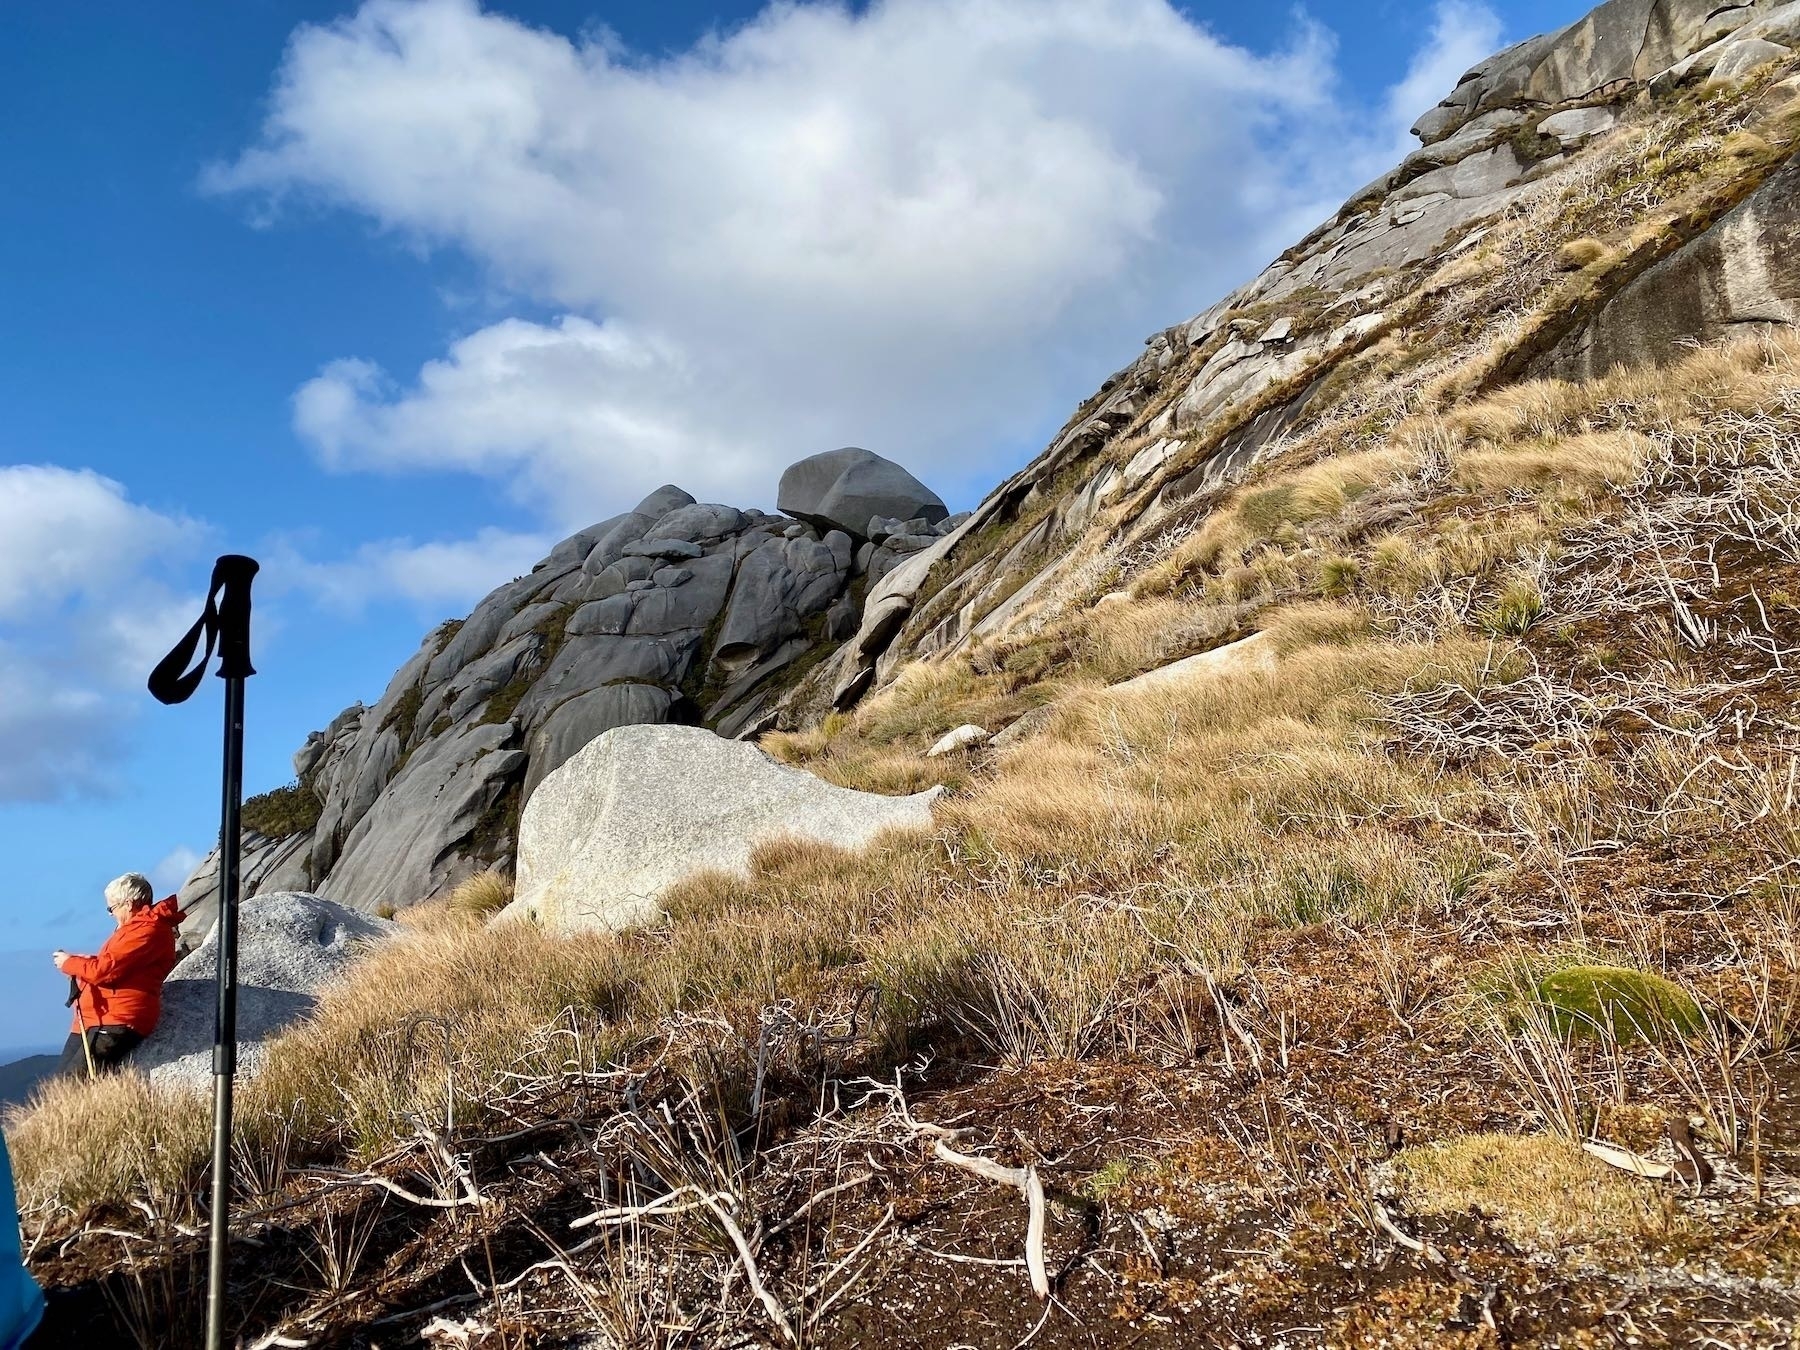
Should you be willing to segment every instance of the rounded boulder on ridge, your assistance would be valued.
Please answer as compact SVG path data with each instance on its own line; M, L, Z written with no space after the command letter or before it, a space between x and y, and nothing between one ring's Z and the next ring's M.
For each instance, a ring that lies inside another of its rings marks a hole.
M780 479L777 507L786 514L809 523L822 532L840 529L859 540L866 540L871 518L884 517L905 521L919 518L933 524L947 517L948 509L939 497L899 464L860 447L846 447L808 457L788 467Z

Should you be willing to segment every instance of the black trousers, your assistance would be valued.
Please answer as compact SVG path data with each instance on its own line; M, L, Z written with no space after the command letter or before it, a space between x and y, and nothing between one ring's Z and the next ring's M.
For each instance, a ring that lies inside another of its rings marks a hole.
M133 1050L143 1041L143 1037L131 1028L119 1026L89 1027L87 1031L88 1051L92 1057L95 1074L117 1072L125 1064ZM87 1055L83 1052L81 1035L71 1032L67 1039L57 1069L57 1075L84 1078L88 1074Z

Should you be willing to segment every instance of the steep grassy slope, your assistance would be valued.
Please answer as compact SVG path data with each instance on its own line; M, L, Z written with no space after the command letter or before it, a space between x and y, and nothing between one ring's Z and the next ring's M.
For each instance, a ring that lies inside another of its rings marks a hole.
M1143 363L1070 423L1077 432L1123 391L1134 406L998 493L919 592L869 696L829 716L837 670L795 702L820 718L765 744L837 782L904 792L936 777L956 790L932 829L854 856L797 844L762 849L750 877L696 877L653 930L562 939L452 911L427 916L283 1043L245 1099L241 1177L259 1213L238 1273L246 1333L360 1346L449 1317L469 1344L1172 1345L1757 1345L1782 1343L1800 1313L1800 876L1800 512L1800 339L1774 325L1594 379L1551 380L1612 300L1792 167L1794 105L1777 72L1647 102L1465 246L1382 277L1381 323L1211 419L1162 423L1230 338L1229 304L1200 348ZM65 1327L183 1318L191 1308L205 1119L128 1082L59 1089L11 1128L41 1273L76 1292L58 1306ZM1185 680L1119 688L1130 676L1247 638L1234 663ZM1099 472L1176 442L1129 491L1069 512ZM930 742L964 721L1015 729L1005 746L927 761ZM1045 1191L1043 1302L1027 1262L1030 1207L996 1166ZM1275 412L1283 431L1218 472L1248 429ZM1310 323L1307 295L1240 319Z

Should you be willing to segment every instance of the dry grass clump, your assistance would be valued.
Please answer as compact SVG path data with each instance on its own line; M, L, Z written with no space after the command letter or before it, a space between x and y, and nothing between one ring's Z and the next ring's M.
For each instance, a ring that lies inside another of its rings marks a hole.
M1554 260L1557 271L1577 272L1595 264L1608 261L1613 257L1613 251L1601 241L1591 238L1580 238L1565 243L1557 249Z
M1518 1245L1542 1250L1622 1239L1668 1236L1668 1220L1653 1191L1640 1181L1585 1155L1576 1143L1555 1137L1478 1134L1400 1152L1392 1164L1409 1208L1421 1214L1450 1215L1479 1211Z
M173 1199L183 1202L199 1186L209 1147L210 1102L198 1094L156 1087L139 1074L117 1074L92 1080L53 1079L40 1086L28 1107L9 1113L6 1130L22 1207L58 1206L71 1211L140 1195L159 1205Z
M603 1035L577 1045L544 1033L571 1009L592 1029L635 1003L620 945L609 935L548 936L527 923L485 928L458 912L441 911L371 951L351 975L328 990L310 1018L273 1042L260 1074L239 1088L237 1119L244 1148L300 1158L309 1155L370 1157L412 1132L412 1117L443 1120L448 1106L459 1103L463 1116L477 1115L499 1073L554 1070L571 1056L590 1064L604 1061L617 1047ZM55 1082L8 1131L18 1160L20 1192L31 1203L55 1202L72 1208L146 1193L186 1202L206 1161L210 1105L199 1095L154 1087L140 1075L126 1074L92 1082Z
M447 901L448 907L454 912L479 918L491 916L510 904L514 895L514 879L501 871L490 869L466 878L451 891Z
M1485 493L1540 492L1547 488L1580 489L1623 487L1636 479L1658 454L1657 443L1637 431L1618 429L1556 438L1544 443L1517 443L1460 450L1453 458L1453 479L1459 484Z
M1223 634L1217 613L1208 608L1170 597L1159 597L1140 602L1111 604L1088 612L1075 620L1071 654L1080 670L1058 672L1066 678L1082 673L1109 685L1162 665L1216 642Z
M409 1132L408 1115L444 1116L447 1092L462 1101L479 1102L491 1095L493 1077L507 1071L555 1068L573 1049L542 1034L569 1009L603 1025L637 1000L633 972L611 934L552 936L525 922L484 927L452 913L436 923L422 924L369 952L351 977L330 988L309 1020L273 1043L262 1071L243 1093L244 1127L288 1130L305 1145L342 1147L365 1157ZM604 1037L577 1056L590 1063L604 1060L614 1047ZM433 1019L432 1025L413 1025L412 1019Z

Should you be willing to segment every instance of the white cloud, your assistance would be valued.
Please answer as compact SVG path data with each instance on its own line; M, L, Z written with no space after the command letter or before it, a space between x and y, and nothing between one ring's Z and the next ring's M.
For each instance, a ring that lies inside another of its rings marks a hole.
M0 640L0 803L57 800L90 793L106 793L117 789L124 715L117 703L99 690L69 679L61 662L42 660L12 644Z
M172 894L179 890L202 860L203 855L199 851L184 845L177 845L152 867L148 875L158 894Z
M644 475L710 483L716 492L766 494L757 458L706 413L730 398L724 388L700 383L679 350L616 321L601 323L568 315L548 325L509 319L454 342L445 358L425 365L412 389L397 389L378 368L359 360L334 361L294 395L294 425L332 467L457 468L509 478L517 474L525 496L546 504L569 498L576 506L568 523L585 523L586 505L618 495L617 483Z
M324 562L311 560L290 541L274 540L268 548L269 568L282 588L301 591L326 608L340 613L357 614L376 602L396 600L423 610L463 612L495 585L529 571L557 542L552 535L485 528L469 539L418 543L405 539L378 541L363 545L347 558Z
M52 611L74 599L103 597L107 591L132 577L149 560L185 549L199 538L199 527L186 519L163 515L128 500L124 486L89 470L73 470L51 465L0 465L0 622L17 621Z
M565 311L550 323L509 320L467 335L409 380L355 359L333 362L295 396L295 427L337 468L450 468L494 476L563 525L583 523L669 478L705 497L766 501L782 466L801 455L853 441L893 455L928 477L986 478L1149 331L1194 311L1261 263L1358 185L1355 149L1386 140L1376 112L1357 116L1337 102L1329 35L1298 24L1288 50L1262 55L1224 44L1163 0L882 0L858 14L829 4L775 4L746 26L667 59L638 58L604 35L572 40L457 0L369 0L353 16L293 33L258 144L207 174L207 184L273 210L295 195L349 207L419 244L463 251L518 294Z
M0 465L0 801L53 800L117 788L125 730L151 667L198 612L198 600L181 600L166 577L193 559L207 539L204 525L133 502L121 484L91 471L47 465Z

